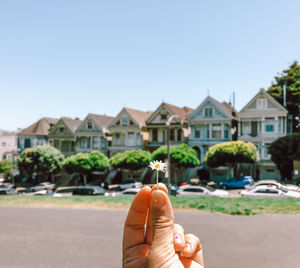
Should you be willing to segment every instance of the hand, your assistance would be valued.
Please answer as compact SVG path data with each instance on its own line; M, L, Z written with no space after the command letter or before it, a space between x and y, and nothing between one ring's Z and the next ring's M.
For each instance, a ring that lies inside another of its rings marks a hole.
M179 225L174 223L174 216L172 206L167 194L168 192L165 184L159 184L159 189L155 186L151 189L147 186L141 189L132 202L124 227L123 242L123 268L161 268L178 267L200 268L204 267L202 247L198 238L191 234L184 235L184 229Z

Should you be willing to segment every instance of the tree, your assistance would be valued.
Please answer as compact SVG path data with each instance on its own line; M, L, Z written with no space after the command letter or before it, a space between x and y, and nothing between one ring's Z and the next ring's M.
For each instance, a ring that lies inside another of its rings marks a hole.
M131 151L125 151L121 153L118 153L114 155L110 158L110 164L116 168L131 170L131 177L133 171L143 168L148 166L151 160L151 153L147 151L141 150L133 150Z
M170 148L170 155L171 165L174 169L175 173L175 179L178 172L183 174L184 170L185 170L190 167L194 167L200 165L200 162L197 156L197 152L193 149L189 147L185 144L180 144L182 145L172 146ZM168 153L167 146L162 146L152 152L152 158L153 160L164 161L168 158Z
M63 167L67 172L71 174L75 172L79 172L78 173L83 175L85 185L87 182L87 176L91 175L93 172L98 171L102 171L109 167L109 160L104 154L97 151L94 151L90 153L79 153L75 155L67 157L64 161L63 163Z
M281 137L274 141L270 146L268 152L271 156L272 161L276 164L277 167L280 172L282 178L292 179L293 165L293 160L295 160L300 159L300 133L296 133L294 134L289 135L282 137Z
M230 142L226 142L217 144L209 148L205 156L205 161L208 166L212 168L220 166L228 166L232 167L235 175L236 175L236 168L238 163L254 163L259 160L259 156L258 151L255 145L249 142L237 141Z
M273 81L271 86L268 88L267 92L275 98L279 103L283 104L283 86L286 85L286 99L287 109L289 113L293 115L293 132L300 132L300 66L296 60L292 65L290 65L288 69L282 71L282 73L275 77L275 81Z
M10 159L7 159L0 161L0 173L2 173L6 176L8 176L10 174L11 170L11 161Z
M37 146L33 148L28 148L23 151L20 156L17 162L20 172L26 175L30 176L35 175L43 180L48 180L53 175L57 173L61 170L62 166L62 162L64 158L60 151L53 147L48 145L41 146Z
M170 149L171 165L175 167L176 168L185 168L194 167L200 165L200 162L197 156L197 152L193 149L189 147L185 144L175 146L171 146ZM152 152L152 156L153 160L160 160L165 161L168 157L167 146L162 146Z

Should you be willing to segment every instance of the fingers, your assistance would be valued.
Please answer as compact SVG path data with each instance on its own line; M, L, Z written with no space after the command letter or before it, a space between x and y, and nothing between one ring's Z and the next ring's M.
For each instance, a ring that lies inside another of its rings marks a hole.
M189 258L194 261L204 266L203 257L203 253L202 248L200 243L199 238L192 234L187 234L184 236L185 242L185 244L183 250L181 251L181 255L184 257Z
M144 225L146 221L147 213L149 209L150 203L151 189L147 186L141 189L137 194L132 202L131 206L128 213L126 221L125 220L123 239L123 249L129 248L139 244L144 243Z
M175 253L173 241L174 223L174 216L172 207L168 196L166 193L166 188L163 186L157 190L155 185L151 194L150 203L150 209L152 221L152 241L149 252L146 262L148 266L146 267L162 267L164 263L166 267L170 267L178 260L178 256Z
M183 250L185 245L184 232L184 230L182 226L178 224L174 224L174 239L173 237L174 243L174 247L176 252L179 252Z
M151 213L148 213L147 222L146 234L145 241L147 244L151 245L152 241L153 232L152 227L152 218ZM168 190L166 186L162 183L159 183L158 185L158 189L163 191L167 194L168 194ZM152 187L151 192L151 193L156 190L157 190L157 186L156 184Z

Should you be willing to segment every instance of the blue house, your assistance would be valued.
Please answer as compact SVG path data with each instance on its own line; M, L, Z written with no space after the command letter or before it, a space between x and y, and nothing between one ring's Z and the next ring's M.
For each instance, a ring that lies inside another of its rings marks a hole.
M208 95L203 102L197 107L195 111L188 116L189 125L191 129L191 134L189 138L189 146L197 151L199 159L203 164L205 155L209 148L210 147L218 143L230 141L237 139L237 113L233 107L229 103L225 102L220 102ZM227 169L220 167L220 171L217 170L210 175L216 177L224 178L224 173L227 173Z

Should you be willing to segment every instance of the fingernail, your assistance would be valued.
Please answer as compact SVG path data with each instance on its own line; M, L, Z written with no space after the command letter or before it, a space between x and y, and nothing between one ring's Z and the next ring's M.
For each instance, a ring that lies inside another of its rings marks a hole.
M191 247L190 244L186 244L184 248L184 251L189 252L191 251Z
M181 240L182 241L180 236L178 235L176 235L174 241L175 239L174 243L175 241L175 244L181 244Z
M152 199L152 205L155 207L161 208L162 207L165 205L165 197L164 199L163 192L160 190L156 190L152 192L151 201Z

